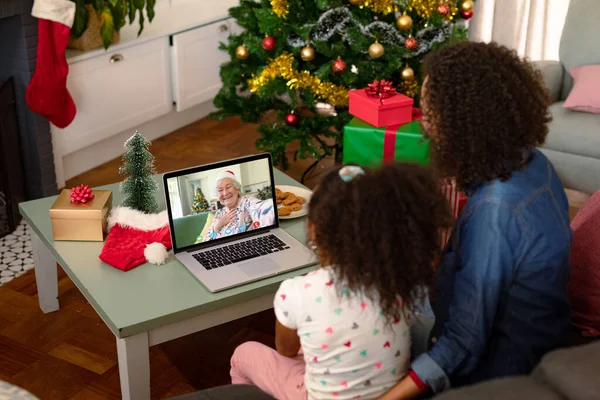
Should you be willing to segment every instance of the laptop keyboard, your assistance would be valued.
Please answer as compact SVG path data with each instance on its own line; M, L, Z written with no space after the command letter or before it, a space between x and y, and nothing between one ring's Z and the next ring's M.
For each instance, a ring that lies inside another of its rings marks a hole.
M287 250L291 248L274 235L270 235L252 239L196 254L192 255L205 269L209 270L240 262L265 255Z

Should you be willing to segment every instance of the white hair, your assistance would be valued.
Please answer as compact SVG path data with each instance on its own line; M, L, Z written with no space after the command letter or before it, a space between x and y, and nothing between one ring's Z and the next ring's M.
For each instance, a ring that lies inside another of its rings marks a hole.
M220 182L226 179L229 179L238 192L239 193L239 197L243 197L242 196L241 184L234 178L227 176L222 176L224 177L219 177L216 182L215 187L216 192L218 195L218 186Z

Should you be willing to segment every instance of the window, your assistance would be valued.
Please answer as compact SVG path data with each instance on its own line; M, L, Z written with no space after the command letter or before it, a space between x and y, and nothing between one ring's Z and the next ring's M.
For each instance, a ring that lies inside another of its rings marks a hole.
M168 187L168 191L172 214L174 219L183 217L183 212L181 203L181 199L178 182L176 178L167 180Z

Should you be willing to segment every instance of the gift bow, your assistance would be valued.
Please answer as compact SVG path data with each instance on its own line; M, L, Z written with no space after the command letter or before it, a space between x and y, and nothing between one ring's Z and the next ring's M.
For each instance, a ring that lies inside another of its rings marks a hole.
M393 86L393 83L390 81L382 80L378 81L374 79L373 83L369 84L365 90L368 96L375 97L379 97L382 104L384 99L391 97L397 94L396 90Z

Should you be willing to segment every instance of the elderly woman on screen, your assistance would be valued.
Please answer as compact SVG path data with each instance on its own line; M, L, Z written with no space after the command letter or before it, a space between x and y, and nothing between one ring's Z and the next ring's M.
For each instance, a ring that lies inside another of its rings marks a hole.
M225 171L217 176L216 182L216 188L218 200L224 207L218 211L216 213L211 226L203 240L207 241L240 233L261 227L269 226L274 224L275 212L272 199L264 200L260 200L250 196L243 196L241 190L241 185L232 171Z

